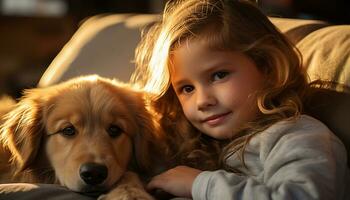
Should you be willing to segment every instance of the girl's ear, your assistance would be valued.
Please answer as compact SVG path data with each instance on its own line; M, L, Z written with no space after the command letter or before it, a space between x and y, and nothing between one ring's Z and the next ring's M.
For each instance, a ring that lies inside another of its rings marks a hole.
M4 122L1 127L0 138L1 142L5 148L9 150L11 154L11 161L16 167L16 172L21 172L28 168L33 161L36 157L39 149L43 133L42 116L42 108L40 104L40 100L41 96L40 91L35 89L33 90L29 90L25 95L5 117Z

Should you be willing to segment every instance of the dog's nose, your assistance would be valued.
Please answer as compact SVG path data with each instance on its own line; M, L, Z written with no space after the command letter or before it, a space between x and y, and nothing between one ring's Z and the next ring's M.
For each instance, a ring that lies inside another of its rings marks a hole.
M101 183L106 179L108 174L108 170L106 166L101 164L95 163L86 163L82 165L81 166L79 171L80 175L80 176L86 184L91 185L96 185Z

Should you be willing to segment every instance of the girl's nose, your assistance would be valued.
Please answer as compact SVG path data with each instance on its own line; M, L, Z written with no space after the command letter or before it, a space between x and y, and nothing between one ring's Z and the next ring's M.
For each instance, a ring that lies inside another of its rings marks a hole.
M217 101L214 94L210 91L210 89L205 88L200 90L197 89L197 108L202 111L207 109L208 108L216 105Z

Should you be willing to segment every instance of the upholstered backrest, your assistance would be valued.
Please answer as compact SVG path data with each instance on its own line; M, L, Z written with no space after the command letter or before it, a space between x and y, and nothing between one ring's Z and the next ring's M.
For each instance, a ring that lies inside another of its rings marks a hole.
M52 62L39 82L38 86L43 87L57 83L79 75L96 74L112 78L117 78L127 82L134 68L132 61L134 54L134 50L140 39L140 29L158 19L159 15L141 15L115 14L117 15L98 16L91 18L83 23L79 29ZM331 25L322 21L274 18L270 18L273 23L295 43L300 50L304 58L304 64L310 77L310 81L320 79L334 81L350 86L350 25ZM310 114L324 122L329 128L333 130L344 143L347 147L349 157L350 143L350 121L348 117L350 114L350 96L339 88L332 88L336 90L319 90L312 94L309 101L305 104L306 109Z
M315 89L309 94L309 98L305 105L305 109L307 113L320 120L326 124L342 141L345 145L348 151L348 165L350 166L350 92L348 87L350 87L350 25L333 25L320 21L280 19L271 19L276 20L275 24L279 27L281 31L285 33L290 40L296 44L303 56L303 63L307 70L310 81L322 80L339 83L332 86L328 89ZM288 20L292 25L288 24Z
M76 76L91 74L98 74L105 77L113 78L117 78L123 81L128 81L131 74L135 67L132 62L135 48L140 39L141 27L153 22L160 16L156 15L143 15L121 14L114 15L100 15L92 17L84 22L48 67L38 84L39 87L43 87L66 80Z
M116 14L114 15L103 15L93 17L85 21L74 35L52 62L41 79L38 85L41 87L53 84L79 75L90 74L94 73L113 78L114 77L127 81L135 67L132 62L135 48L140 39L140 32L143 27L157 20L160 15L144 15ZM349 65L350 61L350 25L341 25L333 26L322 21L314 20L285 19L279 18L270 18L273 23L295 43L302 53L304 58L304 63L308 70L311 80L320 79L318 78L331 80L350 85L350 69Z

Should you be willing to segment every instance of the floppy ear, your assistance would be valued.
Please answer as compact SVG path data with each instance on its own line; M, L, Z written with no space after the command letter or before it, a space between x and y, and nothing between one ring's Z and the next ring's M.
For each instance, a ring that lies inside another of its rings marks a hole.
M36 156L40 145L43 130L42 121L42 109L39 101L41 96L36 89L26 91L24 96L16 105L13 110L8 113L5 117L4 122L1 127L1 133L0 138L1 142L10 152L12 157L11 160L15 165L17 167L16 172L24 171L32 162Z
M134 147L133 148L135 160L137 164L141 171L148 172L154 170L155 162L160 160L160 157L163 149L162 148L165 143L161 134L160 129L155 122L155 119L147 109L143 98L140 97L138 100L141 101L132 105L136 107L133 110L135 117L137 125L137 133L134 135L133 142Z

